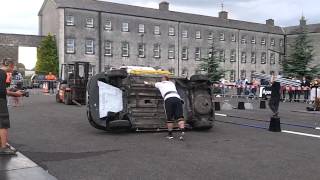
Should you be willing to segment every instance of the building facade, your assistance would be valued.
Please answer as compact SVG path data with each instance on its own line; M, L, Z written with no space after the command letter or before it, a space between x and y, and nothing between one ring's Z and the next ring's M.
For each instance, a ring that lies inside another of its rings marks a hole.
M213 42L218 55L220 59L222 68L226 71L225 78L232 81L245 77L250 79L253 72L272 73L281 74L281 63L285 56L286 30L274 24L274 20L268 19L265 24L254 23L229 19L227 12L221 11L217 17L212 17L178 12L170 11L168 2L161 2L158 9L147 8L94 0L45 0L39 14L39 29L40 35L55 34L58 41L59 60L61 64L76 61L87 61L91 63L93 73L103 71L112 67L119 67L125 65L149 66L168 70L179 76L189 76L200 72L199 66L202 58L206 58L211 55L210 48Z

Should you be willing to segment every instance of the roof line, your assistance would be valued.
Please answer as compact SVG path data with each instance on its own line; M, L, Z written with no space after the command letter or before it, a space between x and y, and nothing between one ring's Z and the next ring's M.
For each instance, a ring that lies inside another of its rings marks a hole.
M46 37L44 36L36 35L26 34L22 34L8 33L0 33L0 35L9 35L22 36L31 36L42 37Z
M103 11L94 10L83 8L78 8L65 6L60 8L65 8L79 10L84 10L97 12L108 13L116 14L121 15L131 16L136 17L140 17L150 19L156 19L169 21L181 23L195 24L200 25L208 26L213 27L217 27L229 29L241 30L245 31L254 32L259 32L271 34L282 35L284 34L283 30L282 31L283 34L279 33L275 33L263 31L255 30L250 30L239 28L235 28L223 26L215 25L211 25L200 23L194 23L183 21L172 20L164 18L155 18L143 16L129 14L123 13L119 13ZM216 18L214 17L208 16L203 16L205 17ZM239 20L228 19L228 20L237 21ZM263 25L265 24L254 23L252 24L256 24ZM273 26L275 27L282 28L279 26ZM240 22L244 22L246 21L238 21ZM197 15L198 16L202 16L204 15ZM253 22L246 22L248 23L252 23ZM192 15L196 15L196 14L190 14ZM182 12L177 12L180 13Z

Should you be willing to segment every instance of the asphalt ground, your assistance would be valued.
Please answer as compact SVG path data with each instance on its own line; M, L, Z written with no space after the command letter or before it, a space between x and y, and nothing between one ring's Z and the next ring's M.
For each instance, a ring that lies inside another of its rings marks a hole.
M260 110L256 105L254 110L240 110L220 111L216 113L232 115L233 117L216 116L215 126L209 131L200 132L194 131L187 132L185 141L180 141L176 138L172 140L164 139L166 133L109 133L92 128L87 121L85 107L71 106L56 103L54 96L32 95L24 100L23 107L10 108L12 128L10 130L10 143L21 152L46 170L58 179L63 180L150 180L187 180L191 179L208 180L230 179L241 180L260 179L287 180L303 179L318 180L320 176L319 166L320 162L320 138L294 134L270 132L260 127L267 128L271 113L269 109ZM280 108L281 122L286 122L314 127L319 119L319 115L291 111L303 111L307 105L300 103L281 103ZM282 129L298 132L319 135L320 130L287 125L282 125ZM257 127L245 126L249 124Z

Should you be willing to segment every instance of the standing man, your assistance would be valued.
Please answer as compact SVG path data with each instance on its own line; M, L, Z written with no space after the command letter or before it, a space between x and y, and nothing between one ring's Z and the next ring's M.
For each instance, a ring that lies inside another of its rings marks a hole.
M272 83L271 90L271 97L269 101L269 106L272 112L274 113L273 116L276 117L278 116L278 111L280 100L280 94L281 94L280 90L281 88L280 83L275 81L275 77L273 75L271 82Z
M303 77L303 79L301 85L303 89L302 90L304 93L304 102L307 102L309 100L310 88L310 81L305 78L307 77Z
M150 85L154 86L158 89L159 89L161 94L164 99L165 113L166 111L167 121L168 134L167 138L169 139L173 139L173 135L172 132L174 124L174 121L177 120L181 133L180 137L179 138L180 140L184 140L185 128L185 123L183 115L183 112L182 101L177 91L175 84L171 81L170 81L168 76L164 75L161 80L161 82L154 83L144 82L146 85Z
M13 92L6 88L6 80L7 76L6 74L7 72L12 73L13 69L13 62L8 62L5 60L3 60L0 70L0 143L0 155L14 155L16 154L15 150L11 149L7 142L8 142L8 128L10 128L10 124L9 115L7 104L7 100L6 95L10 96L19 97L23 95L20 91L14 92Z
M56 80L56 76L51 73L53 72L49 72L49 74L45 77L48 82L48 90L50 94L52 89L52 94L54 94L54 81Z

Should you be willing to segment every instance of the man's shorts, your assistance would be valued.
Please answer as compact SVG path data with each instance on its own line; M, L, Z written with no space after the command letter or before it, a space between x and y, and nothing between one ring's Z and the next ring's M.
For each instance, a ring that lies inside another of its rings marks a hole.
M174 120L178 120L182 118L183 118L183 113L182 100L176 97L171 97L165 100L165 109L167 118L167 122L173 122Z
M0 98L0 129L6 129L10 128L9 111L8 113L7 100L4 98Z

